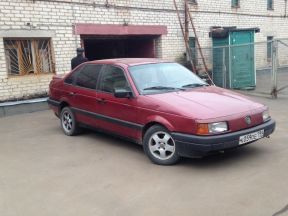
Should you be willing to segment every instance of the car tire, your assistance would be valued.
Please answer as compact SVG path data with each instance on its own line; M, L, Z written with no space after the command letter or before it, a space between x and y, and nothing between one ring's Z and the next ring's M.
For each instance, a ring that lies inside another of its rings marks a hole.
M155 125L151 127L146 131L146 132L143 139L143 145L144 151L145 153L152 162L159 165L171 165L175 164L179 161L180 157L177 152L177 147L175 142L171 135L171 133L165 128L159 125Z
M60 117L61 127L64 133L68 136L73 136L79 134L80 130L80 129L77 122L74 114L70 107L64 107L61 111Z

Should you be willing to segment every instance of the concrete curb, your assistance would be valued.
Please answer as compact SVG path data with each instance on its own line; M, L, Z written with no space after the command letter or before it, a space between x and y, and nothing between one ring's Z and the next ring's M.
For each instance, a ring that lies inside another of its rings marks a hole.
M26 113L30 113L39 111L48 110L49 108L48 104L47 103L47 98L39 98L35 99L27 100L11 102L0 103L0 118L3 117L9 116Z

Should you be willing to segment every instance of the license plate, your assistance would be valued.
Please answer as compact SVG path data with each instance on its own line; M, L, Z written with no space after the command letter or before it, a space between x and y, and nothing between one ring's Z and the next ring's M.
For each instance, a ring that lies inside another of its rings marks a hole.
M262 130L248 134L244 135L239 137L239 145L242 145L246 143L260 139L264 137L264 129Z

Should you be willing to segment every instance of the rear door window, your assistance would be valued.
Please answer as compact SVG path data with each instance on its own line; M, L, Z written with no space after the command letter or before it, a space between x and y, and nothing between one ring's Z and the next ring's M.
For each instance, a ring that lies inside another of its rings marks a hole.
M75 79L80 71L83 69L83 66L79 68L75 71L70 74L64 81L65 84L72 84L70 85L74 84Z
M75 85L81 87L91 89L96 89L96 87L101 69L102 67L102 65L92 64L86 64L78 73L76 78Z

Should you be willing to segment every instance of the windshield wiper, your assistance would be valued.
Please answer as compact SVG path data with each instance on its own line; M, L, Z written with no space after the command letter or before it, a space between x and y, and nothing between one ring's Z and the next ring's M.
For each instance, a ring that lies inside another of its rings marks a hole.
M162 86L152 86L154 87L149 87L142 90L182 90L184 89L172 87Z
M195 83L191 84L183 85L182 88L191 88L205 86L210 86L208 84L198 83Z

